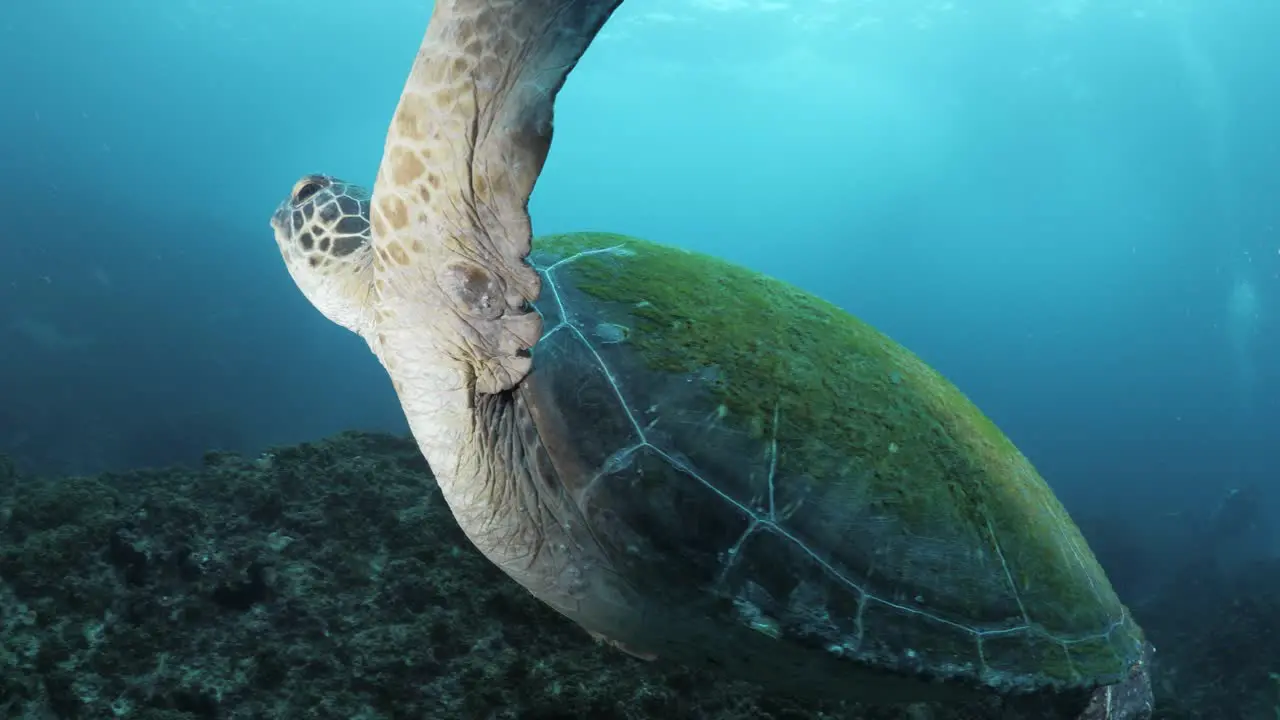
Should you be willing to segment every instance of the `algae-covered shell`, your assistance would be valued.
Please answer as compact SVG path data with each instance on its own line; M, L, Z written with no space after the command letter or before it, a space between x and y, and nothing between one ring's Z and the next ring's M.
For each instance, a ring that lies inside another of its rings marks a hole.
M846 312L789 285L712 257L623 236L587 233L538 239L530 259L545 283L536 307L545 319L530 380L539 429L557 466L584 470L558 474L621 582L645 599L644 641L681 661L727 664L748 675L791 678L801 687L850 688L850 695L865 695L860 679L914 678L999 691L1082 689L1118 682L1141 657L1143 638L1066 511L1027 459L957 388L903 347Z

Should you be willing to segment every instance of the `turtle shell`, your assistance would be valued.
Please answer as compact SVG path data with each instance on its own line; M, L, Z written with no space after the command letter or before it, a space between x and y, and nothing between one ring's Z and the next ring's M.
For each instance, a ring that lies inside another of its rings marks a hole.
M761 640L744 653L777 647L823 659L802 672L836 674L852 668L1000 691L1082 690L1120 681L1141 658L1143 637L1066 511L1028 460L956 387L902 346L844 311L793 286L712 257L624 236L587 233L541 237L529 259L545 282L536 307L544 318L544 334L533 352L537 403L554 403L573 446L551 451L572 454L577 473L559 473L616 573L654 606L706 618L714 633L748 632Z

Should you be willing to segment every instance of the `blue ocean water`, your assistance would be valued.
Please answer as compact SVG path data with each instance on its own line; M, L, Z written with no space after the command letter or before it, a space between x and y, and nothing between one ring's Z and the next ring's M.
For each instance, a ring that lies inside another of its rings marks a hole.
M562 92L554 149L531 206L537 233L605 228L712 252L799 284L879 326L951 377L1015 439L1069 503L1143 502L1171 512L1241 484L1274 481L1280 260L1280 149L1273 130L1280 94L1273 44L1280 9L1253 2L904 3L742 0L631 2L620 9ZM299 174L320 171L370 184L387 123L423 28L423 2L382 0L359 12L343 2L267 0L253 4L124 0L94 9L71 0L12 4L0 13L0 149L6 216L0 248L0 449L44 470L74 472L191 460L210 445L249 450L351 428L401 428L404 422L382 370L357 340L329 327L293 288L280 262L265 220Z
M1280 513L1276 440L1280 425L1280 101L1280 6L1255 1L1037 0L1027 3L846 0L629 0L609 23L559 97L555 142L532 204L535 233L608 229L706 251L775 275L825 297L889 333L952 379L1016 441L1078 517L1108 516L1152 529L1196 521L1233 489L1250 488ZM250 453L351 428L404 430L402 414L383 370L358 339L334 328L306 303L285 272L266 220L300 174L320 171L371 185L386 128L428 14L422 1L263 0L253 3L49 0L0 8L0 450L36 473L78 473L195 461L211 446Z

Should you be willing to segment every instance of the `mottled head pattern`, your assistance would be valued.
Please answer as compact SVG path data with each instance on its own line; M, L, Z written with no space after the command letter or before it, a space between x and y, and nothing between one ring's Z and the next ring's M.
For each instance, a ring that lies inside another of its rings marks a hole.
M287 262L292 258L316 268L337 262L366 246L370 241L369 213L370 193L366 188L323 175L306 175L296 183L289 197L280 204L270 221Z
M304 295L330 320L363 336L371 327L369 301L372 278L372 256L370 223L370 192L364 188L326 175L307 175L300 179L272 216L271 225L288 271Z

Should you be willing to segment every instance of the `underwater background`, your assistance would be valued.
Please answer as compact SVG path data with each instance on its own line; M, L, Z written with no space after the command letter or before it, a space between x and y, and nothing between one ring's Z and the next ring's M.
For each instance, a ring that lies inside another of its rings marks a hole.
M838 304L909 347L963 389L1027 453L1070 510L1141 622L1143 604L1189 600L1185 573L1192 572L1225 608L1243 602L1234 587L1280 569L1280 329L1280 4L1248 0L1032 0L1028 2L902 0L629 0L609 23L559 96L555 144L530 206L536 235L585 229L625 233L715 254L784 279ZM257 457L269 447L314 441L348 430L406 432L386 374L359 339L334 327L309 306L286 274L266 220L300 174L318 171L371 186L387 125L428 15L421 0L203 2L45 0L0 7L0 451L26 476L84 475L199 463L211 448ZM1280 699L1266 666L1247 667L1251 697ZM1280 644L1280 617L1260 631ZM1222 616L1199 606L1188 617Z

